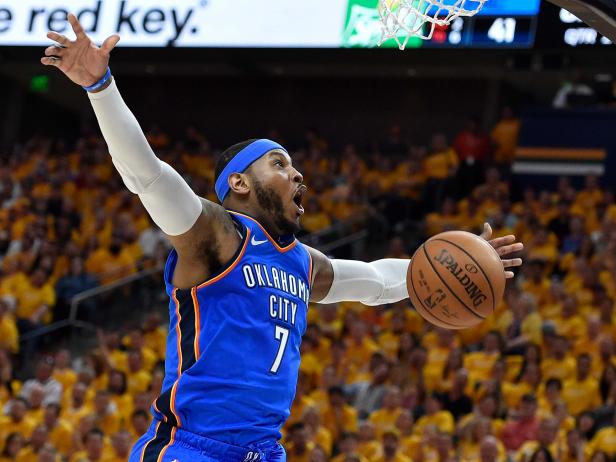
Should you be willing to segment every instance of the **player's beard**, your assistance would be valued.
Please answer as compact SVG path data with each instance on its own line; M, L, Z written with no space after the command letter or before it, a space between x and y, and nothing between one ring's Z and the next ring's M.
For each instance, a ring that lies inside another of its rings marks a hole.
M283 235L286 234L295 234L301 229L297 222L294 222L287 219L284 214L284 206L280 197L271 189L263 186L263 184L257 180L254 180L254 189L257 201L262 210L272 219L273 223Z

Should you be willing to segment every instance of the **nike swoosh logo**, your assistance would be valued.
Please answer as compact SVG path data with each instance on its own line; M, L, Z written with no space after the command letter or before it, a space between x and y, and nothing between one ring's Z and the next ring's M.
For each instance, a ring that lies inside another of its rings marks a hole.
M259 241L255 239L255 236L253 236L251 240L251 244L255 246L258 246L263 244L267 242L267 238L266 240Z

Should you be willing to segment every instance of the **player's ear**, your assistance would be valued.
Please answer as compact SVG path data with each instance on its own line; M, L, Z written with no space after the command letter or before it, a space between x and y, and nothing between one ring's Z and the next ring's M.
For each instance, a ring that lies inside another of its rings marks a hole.
M248 175L240 173L234 173L229 176L228 182L230 189L237 194L242 195L247 195L250 190L250 181Z

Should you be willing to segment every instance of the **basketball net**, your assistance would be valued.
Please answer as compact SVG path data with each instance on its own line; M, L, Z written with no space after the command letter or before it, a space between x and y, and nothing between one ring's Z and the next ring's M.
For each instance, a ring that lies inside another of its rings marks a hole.
M411 37L418 37L425 40L431 39L436 27L445 27L459 17L469 17L475 15L483 6L487 0L379 0L378 10L382 24L382 35L379 45L389 39L394 39L402 51Z

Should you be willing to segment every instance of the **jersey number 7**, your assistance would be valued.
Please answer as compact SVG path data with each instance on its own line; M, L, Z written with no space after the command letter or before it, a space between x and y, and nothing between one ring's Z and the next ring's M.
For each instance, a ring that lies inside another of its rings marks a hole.
M288 341L289 333L289 329L276 325L275 330L275 337L280 343L276 357L270 369L270 372L275 374L277 373L283 358L286 347Z

